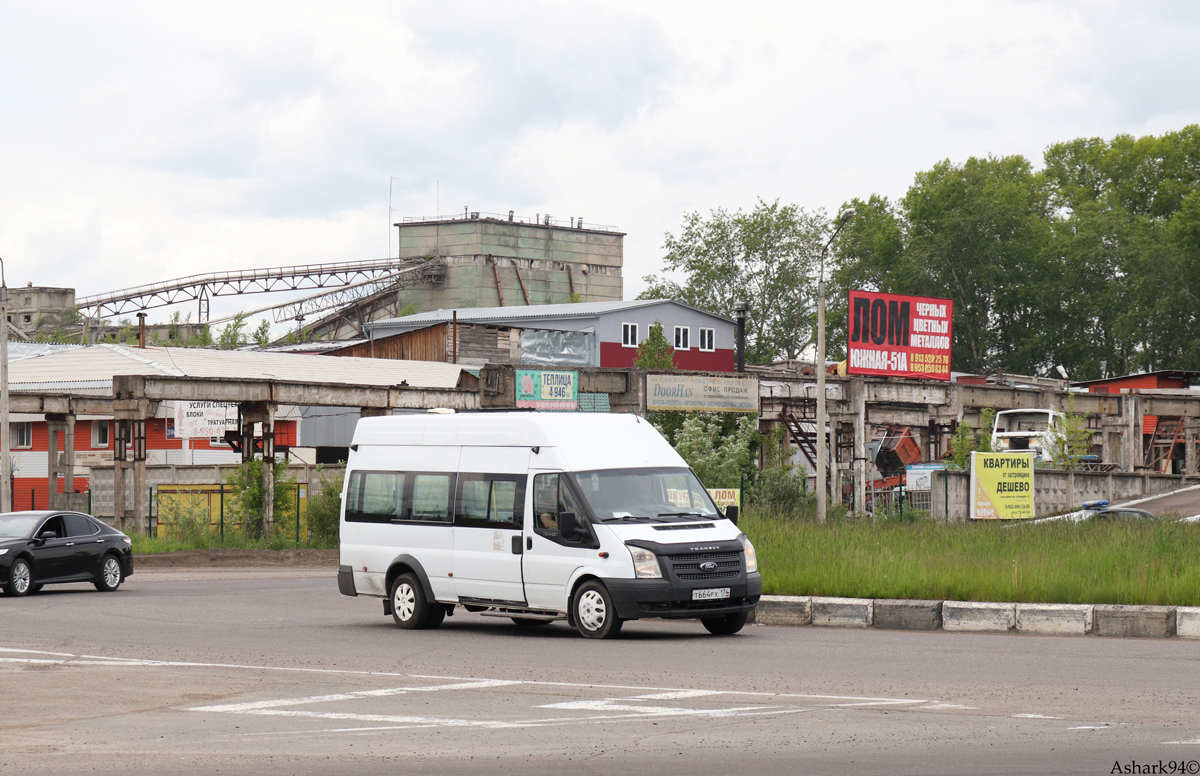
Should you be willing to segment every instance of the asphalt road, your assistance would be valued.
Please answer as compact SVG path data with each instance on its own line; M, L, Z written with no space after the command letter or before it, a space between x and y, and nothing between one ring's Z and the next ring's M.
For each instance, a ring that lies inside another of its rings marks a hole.
M735 637L710 637L698 623L630 622L618 641L585 641L561 623L524 631L507 621L459 612L436 631L402 632L383 616L379 600L339 596L334 571L142 571L115 594L99 594L89 586L64 586L22 599L0 597L0 774L416 773L633 774L925 774L1112 773L1114 765L1200 762L1200 642L751 626Z

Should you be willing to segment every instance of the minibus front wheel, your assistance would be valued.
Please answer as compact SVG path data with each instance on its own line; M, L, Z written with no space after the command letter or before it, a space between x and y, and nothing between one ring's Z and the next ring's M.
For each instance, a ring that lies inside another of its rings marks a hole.
M618 636L623 622L617 615L616 609L608 589L600 582L594 579L584 583L577 588L572 600L572 619L577 629L584 637L598 639L612 638Z

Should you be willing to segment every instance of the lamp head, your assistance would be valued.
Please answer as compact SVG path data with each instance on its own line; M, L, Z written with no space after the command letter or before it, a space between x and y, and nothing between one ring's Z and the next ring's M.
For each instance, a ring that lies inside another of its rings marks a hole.
M847 223L855 218L857 214L856 210L853 208L848 208L840 212L838 219L841 224Z
M748 304L744 301L735 301L733 307L737 318L744 318L748 309Z

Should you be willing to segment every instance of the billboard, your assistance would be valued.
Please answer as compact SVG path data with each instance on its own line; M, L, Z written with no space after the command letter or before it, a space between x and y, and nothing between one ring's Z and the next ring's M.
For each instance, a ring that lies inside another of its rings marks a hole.
M949 380L953 314L953 300L928 298L850 290L849 295L848 357L847 374L906 377Z
M532 408L544 410L563 410L574 411L578 409L578 372L568 371L516 370L516 388L515 403L518 408Z
M759 411L759 383L757 378L653 374L647 374L646 379L646 408L652 410L711 411L747 413Z
M989 453L971 452L970 500L970 519L1025 519L1034 517L1034 453Z
M238 406L237 402L180 401L175 403L174 438L181 439L223 437L227 428L238 429Z

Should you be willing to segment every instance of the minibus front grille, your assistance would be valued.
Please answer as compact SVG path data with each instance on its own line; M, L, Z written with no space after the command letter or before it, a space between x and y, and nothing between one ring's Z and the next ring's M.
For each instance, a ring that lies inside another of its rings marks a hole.
M695 554L668 556L674 576L682 581L708 580L733 578L739 576L742 564L740 552L711 552ZM707 563L716 563L716 568L702 569L701 565Z

